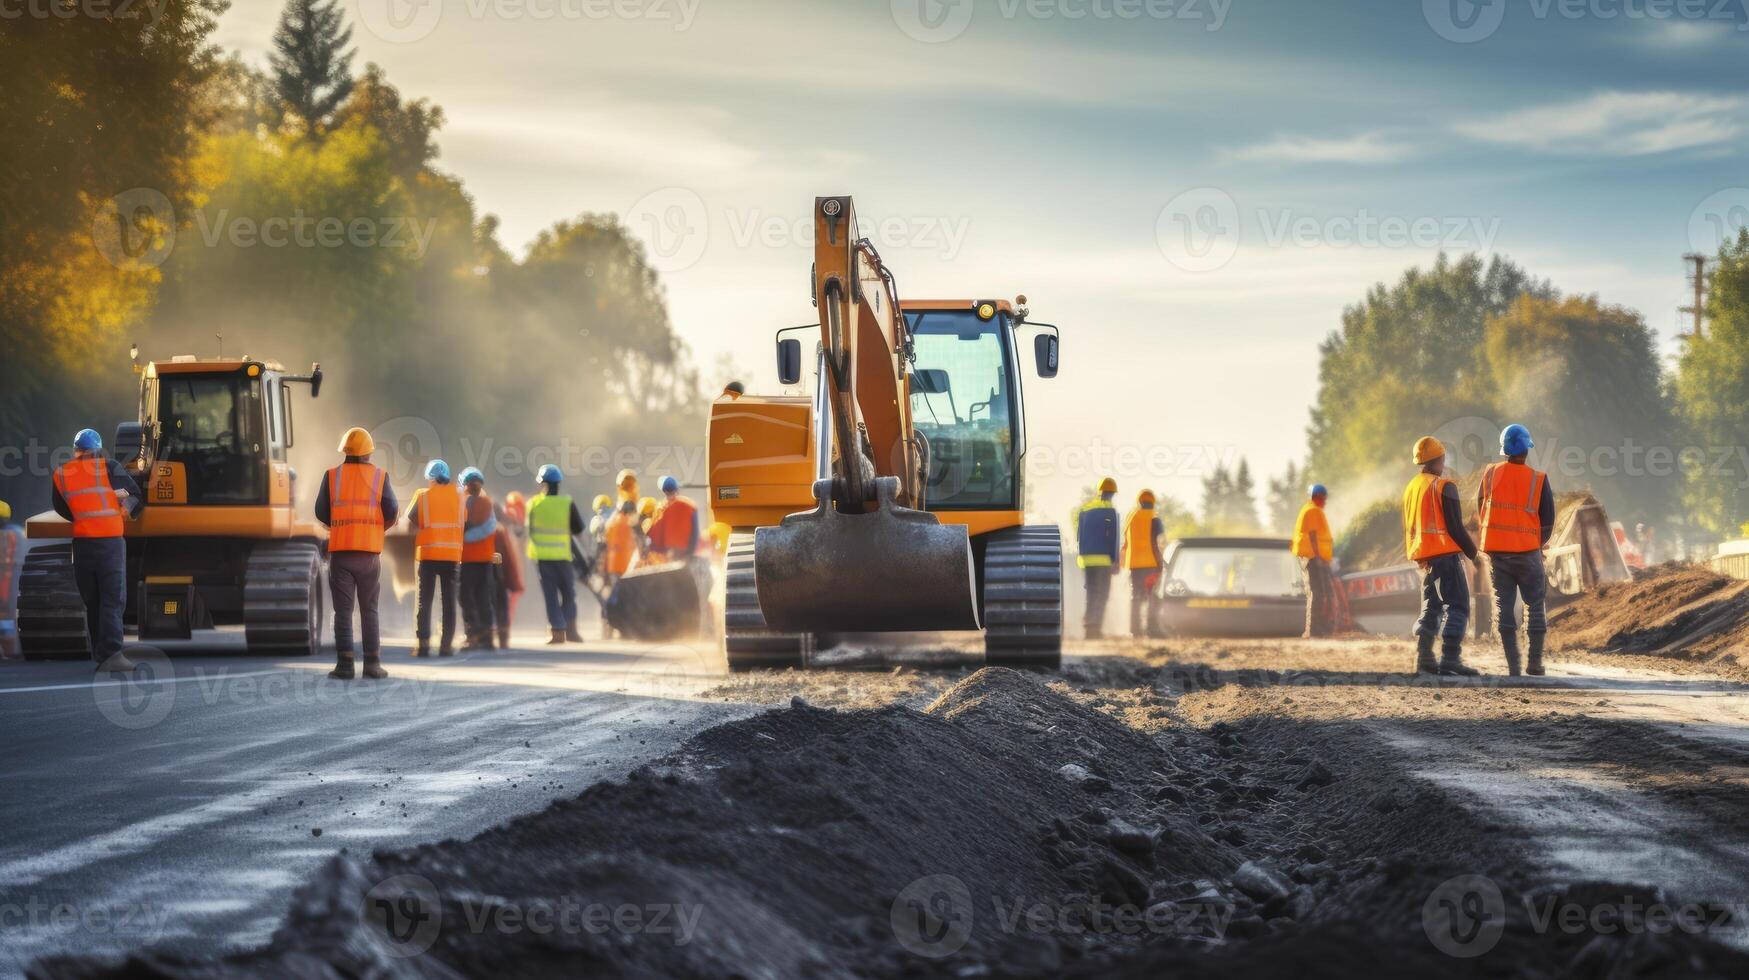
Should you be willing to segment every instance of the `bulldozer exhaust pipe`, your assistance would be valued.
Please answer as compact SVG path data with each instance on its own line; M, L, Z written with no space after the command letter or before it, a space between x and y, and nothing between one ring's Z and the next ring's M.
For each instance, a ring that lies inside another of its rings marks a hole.
M898 478L882 477L874 480L877 507L864 515L840 513L833 504L833 479L815 481L816 509L787 516L778 527L759 527L755 533L755 584L762 613L770 629L787 633L977 630L981 628L977 607L974 563L966 526L941 524L934 514L897 506Z

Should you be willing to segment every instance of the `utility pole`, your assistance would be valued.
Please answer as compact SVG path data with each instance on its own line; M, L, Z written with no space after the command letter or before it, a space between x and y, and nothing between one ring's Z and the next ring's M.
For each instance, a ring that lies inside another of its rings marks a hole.
M1694 295L1693 305L1680 307L1680 312L1691 314L1693 326L1691 335L1698 337L1702 335L1704 329L1706 280L1705 275L1708 256L1698 253L1690 253L1683 256L1685 262L1693 266L1689 276Z

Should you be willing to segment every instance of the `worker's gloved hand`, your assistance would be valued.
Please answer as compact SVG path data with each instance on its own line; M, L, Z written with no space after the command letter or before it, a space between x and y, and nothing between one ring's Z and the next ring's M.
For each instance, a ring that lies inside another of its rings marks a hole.
M495 552L493 556L493 565L503 565L503 554Z

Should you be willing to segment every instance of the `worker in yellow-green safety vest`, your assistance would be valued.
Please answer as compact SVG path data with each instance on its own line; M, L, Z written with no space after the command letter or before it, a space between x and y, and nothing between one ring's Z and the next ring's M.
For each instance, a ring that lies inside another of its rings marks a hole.
M1083 505L1077 513L1078 566L1083 570L1086 595L1086 608L1083 621L1085 638L1102 639L1112 577L1119 572L1119 530L1117 513L1113 502L1117 489L1116 481L1108 476L1099 484L1097 496Z
M529 535L528 556L536 562L551 634L548 645L582 641L577 625L576 583L572 559L572 537L585 531L584 521L571 497L559 493L562 475L557 466L549 464L540 469L538 478L543 490L528 503L527 522Z

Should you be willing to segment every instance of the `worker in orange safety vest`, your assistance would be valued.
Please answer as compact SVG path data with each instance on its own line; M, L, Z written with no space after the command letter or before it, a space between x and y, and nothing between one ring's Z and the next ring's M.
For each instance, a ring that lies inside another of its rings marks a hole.
M88 632L97 672L109 673L133 672L135 664L123 654L125 609L127 598L125 519L136 516L145 503L136 483L114 459L104 455L101 436L89 427L79 432L74 439L75 457L55 470L52 480L52 506L58 514L72 523L72 558L77 586L85 607Z
M1325 508L1329 492L1323 484L1314 484L1309 491L1309 498L1300 511L1296 520L1291 544L1292 552L1299 560L1305 585L1307 605L1304 638L1329 637L1334 631L1337 618L1333 568L1333 540Z
M1130 573L1130 630L1133 637L1142 638L1158 631L1158 576L1163 565L1159 543L1166 530L1156 508L1157 499L1152 490L1144 489L1137 496L1137 506L1126 518L1122 539L1121 566Z
M463 506L464 527L460 577L461 581L461 608L464 637L463 650L491 650L494 644L497 547L496 543L497 511L493 502L484 491L484 475L478 468L470 467L463 471L460 478L465 491Z
M664 476L659 485L665 499L650 526L648 534L648 554L652 561L684 562L694 580L699 596L699 631L702 636L708 633L713 618L709 604L711 581L710 562L707 555L701 555L699 548L702 531L702 518L696 503L679 493L679 482L675 476Z
M441 632L438 657L454 657L460 561L463 547L462 496L452 480L450 466L444 460L434 460L425 468L428 486L416 492L408 508L408 525L416 531L416 551L417 587L415 612L416 646L413 657L430 656L431 617L433 598L441 601Z
M1415 628L1418 646L1416 669L1418 673L1475 677L1479 672L1461 662L1462 643L1470 612L1468 573L1460 556L1467 556L1473 564L1478 560L1478 549L1465 528L1456 485L1445 476L1446 450L1436 437L1428 436L1417 441L1412 458L1422 469L1408 484L1402 498L1406 556L1423 571L1423 610ZM1432 647L1437 637L1442 641L1442 657L1436 664Z
M329 573L337 663L329 677L348 681L356 676L351 617L357 605L366 679L381 679L389 676L381 666L379 614L381 556L386 528L394 526L400 510L386 473L369 461L375 445L369 432L356 426L345 433L339 447L344 462L328 471L320 486L314 508L317 520L329 528Z
M1527 427L1514 423L1502 431L1501 446L1507 461L1493 463L1484 469L1477 497L1480 532L1480 550L1487 555L1495 603L1496 623L1510 676L1520 676L1517 611L1519 599L1525 604L1528 656L1524 672L1537 677L1545 674L1543 659L1546 636L1546 574L1542 551L1552 536L1556 513L1554 494L1546 474L1527 465L1528 452L1534 445Z

